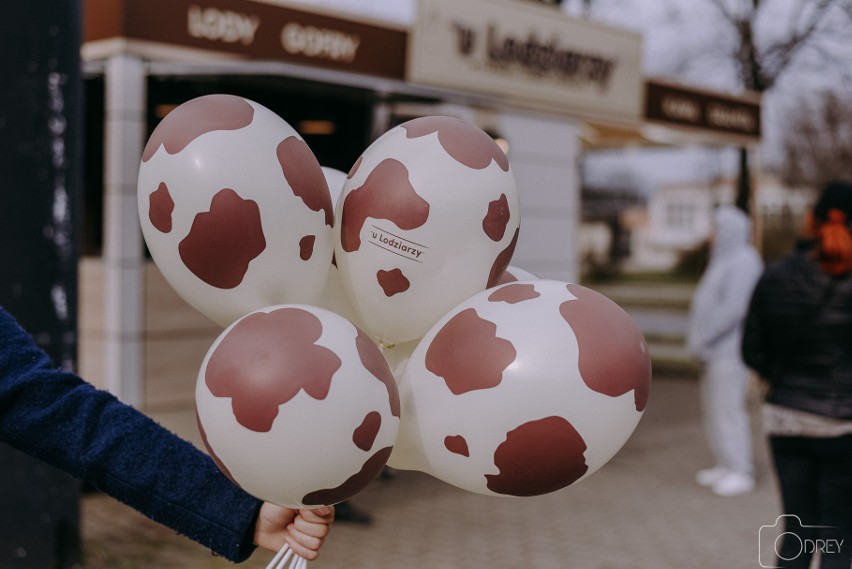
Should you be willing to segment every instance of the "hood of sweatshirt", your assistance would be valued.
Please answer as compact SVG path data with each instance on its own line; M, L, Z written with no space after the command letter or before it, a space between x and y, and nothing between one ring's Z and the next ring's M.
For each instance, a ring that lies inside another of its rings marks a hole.
M750 245L751 231L751 221L743 211L733 206L720 206L714 214L714 229L710 255L710 263L735 252L742 247Z

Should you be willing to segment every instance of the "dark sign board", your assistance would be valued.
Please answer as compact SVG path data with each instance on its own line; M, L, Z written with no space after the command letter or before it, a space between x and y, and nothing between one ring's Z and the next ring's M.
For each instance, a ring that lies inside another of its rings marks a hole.
M689 127L757 139L761 136L761 109L759 99L748 97L736 97L648 80L646 81L645 116L647 120L673 125Z
M343 19L281 6L246 0L85 0L85 42L115 38L122 38L227 53L254 60L280 61L390 78L403 79L405 72L407 33L403 30L355 20Z

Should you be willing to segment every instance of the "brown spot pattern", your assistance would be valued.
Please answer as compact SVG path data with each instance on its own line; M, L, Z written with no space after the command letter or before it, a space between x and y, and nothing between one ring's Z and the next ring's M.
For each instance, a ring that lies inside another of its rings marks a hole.
M358 448L366 452L371 449L379 432L381 425L381 415L374 411L367 414L359 427L353 433L353 442Z
M302 499L302 503L316 506L336 504L356 494L366 487L382 470L390 457L393 447L387 447L377 452L367 460L360 471L335 488L318 490L308 494Z
M580 285L570 284L566 287L578 299L564 302L560 306L560 313L574 331L579 347L579 370L583 380L591 390L613 397L619 396L633 390L636 410L641 412L645 409L649 395L651 378L651 364L644 338L638 328L627 313L613 301L601 294Z
M468 308L455 315L441 327L428 347L425 359L426 368L434 374L444 379L451 392L456 395L476 390L493 388L501 384L503 371L515 360L517 354L512 342L496 337L496 325L492 322L482 319L473 308Z
M447 450L452 453L467 457L470 457L469 448L466 439L460 435L456 435L454 436L447 436L444 440L444 445Z
M196 98L181 104L166 116L153 131L143 151L142 161L147 162L162 145L168 154L173 155L181 151L193 141L204 134L219 130L238 130L251 124L254 116L254 109L245 99L231 95L215 94Z
M587 447L586 443L570 422L561 417L552 416L523 424L507 434L507 439L495 450L494 461L500 472L496 475L485 474L488 489L499 494L518 496L534 496L553 492L569 485L581 478L588 470L584 455Z
M239 285L245 276L250 262L266 248L266 243L262 228L259 207L255 201L241 198L234 190L226 188L218 192L211 201L210 211L198 213L193 221L189 234L179 243L179 254L186 267L201 280L212 286L223 289L230 289Z
M541 296L535 289L534 285L530 284L510 284L495 291L488 296L488 302L505 302L509 304L516 304L525 301L532 300Z
M397 268L390 271L380 270L377 273L377 281L387 297L391 297L396 294L404 292L410 288L410 282L405 276L401 269Z
M318 212L324 212L326 225L332 227L334 215L331 196L327 181L315 156L306 143L295 136L291 136L279 143L276 152L277 157L285 178L296 196L300 198L309 209Z
M408 179L408 171L402 163L393 159L386 159L377 165L369 175L362 186L348 193L344 199L341 226L341 244L344 251L349 252L357 251L361 244L360 234L367 217L392 221L401 229L410 230L421 226L428 220L430 205L418 195Z
M509 222L511 213L508 202L508 197L502 193L499 199L489 202L488 211L482 223L483 229L486 234L492 241L497 242L502 240Z
M510 263L516 247L519 235L520 228L517 228L515 232L512 240L508 246L497 256L490 272L486 288L490 288L496 285L497 282Z
M175 205L168 188L164 182L161 182L158 187L149 197L149 219L152 225L158 230L163 233L169 233L172 229L172 215Z
M384 383L388 391L390 409L393 416L400 417L400 399L397 384L391 369L386 359L379 349L376 345L363 330L358 329L358 334L356 338L356 345L362 365L373 375L378 379Z
M401 125L405 130L409 139L422 137L437 132L439 142L446 152L456 161L470 168L480 170L487 168L493 159L503 171L509 172L509 162L506 155L489 135L480 129L462 120L445 116L429 116L411 120Z
M255 432L269 432L280 408L303 390L314 399L324 400L330 389L333 376L341 365L341 360L332 350L315 344L322 334L322 323L314 314L300 308L286 307L267 313L260 312L251 314L238 321L219 344L209 359L205 373L205 381L213 396L232 398L232 409L238 423Z
M314 249L316 239L316 235L307 235L302 238L299 243L300 253L300 258L304 261L308 261L312 257Z

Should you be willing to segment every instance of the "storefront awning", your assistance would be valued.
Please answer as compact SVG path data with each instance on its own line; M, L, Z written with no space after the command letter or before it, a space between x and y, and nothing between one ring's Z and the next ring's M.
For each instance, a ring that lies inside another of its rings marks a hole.
M627 125L593 119L585 121L581 135L582 142L586 150L602 150L628 147L681 146L698 144L716 146L751 146L759 143L761 138L761 112L760 97L753 93L737 95L700 88L648 77L645 81L643 108L644 114L641 124Z

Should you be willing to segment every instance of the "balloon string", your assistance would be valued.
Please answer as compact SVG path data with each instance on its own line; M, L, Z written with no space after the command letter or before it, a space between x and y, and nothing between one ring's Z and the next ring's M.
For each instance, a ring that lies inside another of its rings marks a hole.
M265 569L274 569L275 567L283 556L289 549L289 545L285 543L283 547L278 551L269 563Z
M275 555L265 569L284 569L290 561L289 565L290 569L305 569L307 566L307 561L298 555L294 555L293 550L286 543Z
M298 556L294 556L293 550L291 548L287 553L281 560L277 566L276 569L284 569L287 562L292 556L294 560ZM292 568L292 563L291 566Z
M265 569L276 569L278 565L281 560L287 553L291 551L288 544L285 543L283 547L278 551L269 563Z

